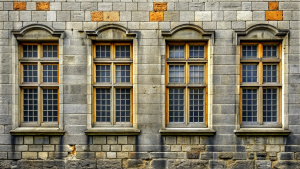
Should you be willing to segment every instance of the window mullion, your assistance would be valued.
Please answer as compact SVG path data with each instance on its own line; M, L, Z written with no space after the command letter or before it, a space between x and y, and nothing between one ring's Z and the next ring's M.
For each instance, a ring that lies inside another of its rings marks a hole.
M185 115L186 121L185 119L185 124L188 125L189 121L189 105L188 107L189 101L189 88L186 87L185 90L185 111L186 111Z
M111 89L111 123L112 125L116 124L116 115L115 117L116 111L116 104L115 93L115 89L113 86Z
M258 122L261 126L263 123L263 88L261 85L258 89L258 99L257 99L259 103L258 104L258 113L257 111L258 115L257 113L258 118Z

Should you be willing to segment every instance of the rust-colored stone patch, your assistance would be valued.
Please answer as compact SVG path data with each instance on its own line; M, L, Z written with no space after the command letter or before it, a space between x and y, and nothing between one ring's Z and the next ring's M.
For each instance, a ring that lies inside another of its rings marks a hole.
M49 6L49 2L37 2L36 5L36 10L41 11L49 11L50 7Z
M103 12L95 11L96 12L91 12L91 21L103 21Z
M113 11L111 12L103 12L103 21L120 21L120 19L119 12L117 11Z
M164 12L152 12L151 10L150 15L150 21L153 22L159 22L164 20Z
M26 10L26 2L14 2L14 10Z
M272 10L278 10L279 9L278 5L279 7L279 2L269 2L268 4L269 8L267 9Z
M266 20L269 21L276 21L283 20L283 11L266 11L265 14Z
M166 11L167 9L167 3L165 2L155 2L157 3L153 3L153 10L156 11Z

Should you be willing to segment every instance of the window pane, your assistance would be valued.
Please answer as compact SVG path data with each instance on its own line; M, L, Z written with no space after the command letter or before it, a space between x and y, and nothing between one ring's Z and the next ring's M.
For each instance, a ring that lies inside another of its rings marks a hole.
M250 59L254 59L257 58L257 46L255 45L246 45L242 46L242 58Z
M203 84L204 82L204 65L191 65L189 69L189 73L190 79L189 77L190 83L198 83Z
M169 122L184 122L184 106L185 108L184 101L184 89L178 88L180 89L172 88L170 89L169 90Z
M277 82L277 65L263 65L263 80L264 84L266 82Z
M257 65L242 65L242 82L257 82Z
M57 45L43 45L43 56L41 56L47 58L52 57L57 57L58 52L57 49Z
M247 122L257 122L257 89L243 89L242 92L242 121Z
M204 58L204 45L192 45L190 46L189 47L189 58Z
M110 122L110 110L111 112L110 101L111 97L110 96L110 89L96 89L96 122Z
M96 58L110 58L110 54L111 48L110 50L110 45L97 45L96 48Z
M277 89L263 89L263 122L277 122Z
M38 68L37 67L39 66L35 65L23 65L23 82L25 83L29 83L38 82L38 70L37 70Z
M169 48L169 58L184 58L185 48L184 50L184 45L170 45Z
M126 83L130 83L130 65L117 65L116 68L116 80L117 84L118 82L121 83L119 82L123 83L121 82Z
M277 46L275 45L263 45L263 58L277 58Z
M23 122L37 122L38 118L38 90L36 89L23 89Z
M96 82L110 82L111 76L110 65L96 65Z
M58 120L58 89L43 89L43 122L57 122Z
M116 45L116 58L130 58L130 45Z
M23 57L26 58L36 58L38 57L37 52L38 52L37 49L37 45L23 45Z
M189 114L190 122L203 122L204 120L205 101L204 89L190 89L189 100Z
M184 65L169 65L169 83L184 83Z
M43 82L46 83L57 83L58 81L58 65L43 65Z
M130 122L131 112L131 99L130 101L131 96L130 89L116 89L116 122Z

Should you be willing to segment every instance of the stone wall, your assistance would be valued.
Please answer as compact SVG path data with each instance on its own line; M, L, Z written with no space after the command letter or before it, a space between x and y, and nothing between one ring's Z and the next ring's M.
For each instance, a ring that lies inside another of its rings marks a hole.
M156 168L230 168L234 169L247 168L259 169L276 168L300 168L300 23L300 2L295 0L280 0L275 2L259 0L254 1L206 0L166 0L162 1L142 0L103 0L99 1L73 0L51 0L47 1L31 0L18 1L0 0L0 154L0 168ZM270 40L281 41L283 46L282 71L282 120L281 127L275 129L261 128L242 133L239 122L240 74L240 40L246 38L259 41ZM165 122L166 86L165 77L166 41L181 41L187 42L190 40L207 42L209 55L208 64L208 124L206 128L167 132ZM131 42L133 47L133 114L132 127L116 131L106 130L92 125L92 45L98 41ZM51 131L39 127L35 130L29 127L20 127L19 112L19 82L18 43L23 42L41 42L49 40L59 43L60 84L60 113L59 130ZM257 24L264 28L256 28Z

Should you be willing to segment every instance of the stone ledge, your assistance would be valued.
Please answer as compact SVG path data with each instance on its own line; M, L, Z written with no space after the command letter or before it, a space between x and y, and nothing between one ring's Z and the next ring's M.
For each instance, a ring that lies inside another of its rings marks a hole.
M246 129L234 130L234 133L238 136L287 136L292 132L289 130L275 129L271 129L265 128L267 129Z
M85 131L86 135L125 135L123 136L132 135L138 135L140 134L140 130L132 128L92 128L90 129L89 129Z
M55 128L17 128L15 129L10 131L11 135L55 135L57 136L64 135L65 131L61 130L63 129Z
M194 135L211 136L215 134L216 132L215 130L206 128L165 128L167 129L162 129L158 132L162 133L160 134L163 135Z

